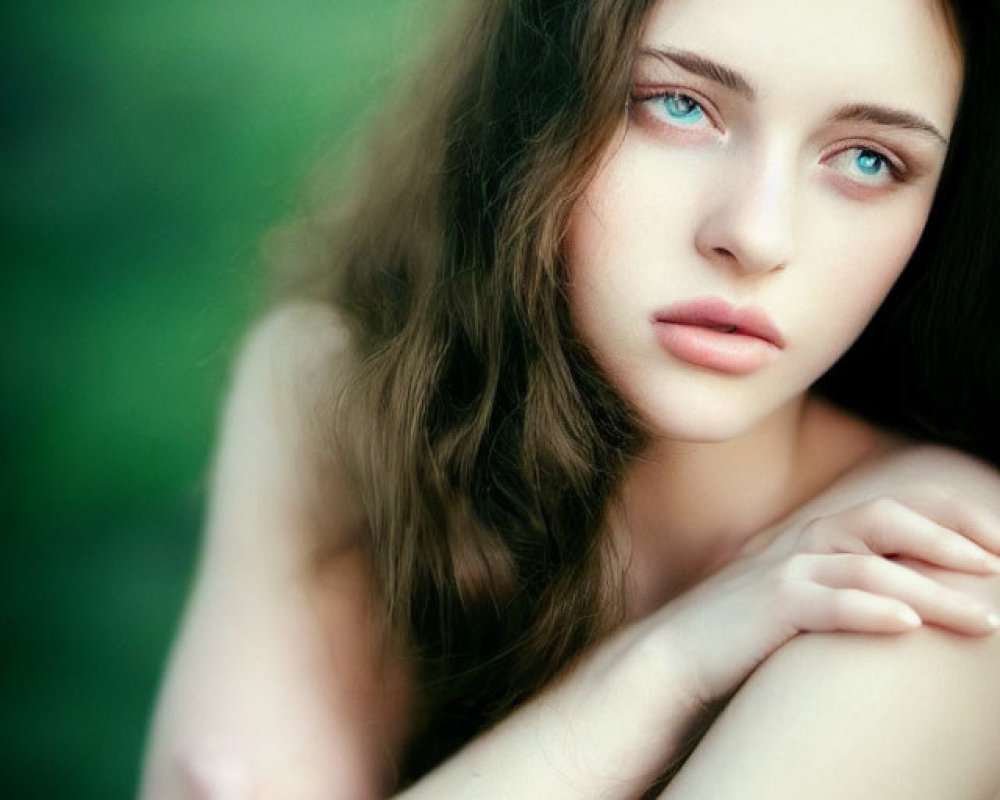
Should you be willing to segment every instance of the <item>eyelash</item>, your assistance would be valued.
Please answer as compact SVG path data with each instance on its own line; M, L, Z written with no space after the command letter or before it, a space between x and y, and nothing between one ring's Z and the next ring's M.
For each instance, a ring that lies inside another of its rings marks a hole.
M657 87L634 91L629 100L630 109L641 105L646 106L651 105L654 100L666 100L670 98L684 98L693 102L705 115L709 122L718 127L715 119L716 115L710 104L694 93L677 89L665 89Z
M851 180L861 186L873 186L879 188L884 185L892 185L906 183L910 178L910 172L900 158L894 157L880 148L868 142L855 142L847 145L825 159L828 162L850 152L873 155L878 158L889 176L889 184L868 184L864 181ZM630 96L628 105L630 112L637 106L649 106L655 101L666 101L671 98L682 98L690 101L699 109L710 124L718 129L715 110L696 94L686 90L658 88L634 91ZM678 131L685 131L684 125L661 122L665 126Z
M889 174L891 183L896 184L907 183L910 178L910 172L900 160L894 158L877 147L867 142L859 142L848 144L826 159L828 162L848 152L857 152L861 154L870 154L876 156L882 163Z

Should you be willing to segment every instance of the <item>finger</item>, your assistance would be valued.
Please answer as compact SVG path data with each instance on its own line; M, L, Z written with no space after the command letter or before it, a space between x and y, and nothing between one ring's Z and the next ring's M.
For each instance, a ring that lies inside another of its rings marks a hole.
M808 584L803 586L800 602L795 615L798 628L802 631L825 632L848 632L882 634L895 634L909 631L922 626L921 618L913 609L897 599L856 589L835 589L817 584Z
M944 526L957 532L993 554L1000 555L1000 517L979 503L964 497L958 497L949 489L937 487L931 487L923 490L913 490L902 495L901 502L916 511Z
M1000 573L1000 559L963 534L900 502L884 499L859 507L854 532L871 551L881 555L904 555L954 570L978 573Z
M813 556L804 573L815 582L832 589L854 589L895 599L914 610L924 622L937 625L963 634L978 635L992 632L1000 623L993 611L964 592L948 587L907 567L879 557L849 554Z

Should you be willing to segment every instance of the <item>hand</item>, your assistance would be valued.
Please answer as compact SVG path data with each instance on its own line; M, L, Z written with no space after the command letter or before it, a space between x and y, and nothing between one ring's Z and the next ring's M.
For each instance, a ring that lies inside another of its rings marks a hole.
M943 487L921 486L868 501L834 514L772 529L749 543L730 563L639 625L639 652L666 657L675 673L679 668L695 701L704 703L730 692L781 645L802 631L836 631L875 634L899 634L929 623L964 635L984 635L997 630L997 614L969 596L896 561L899 557L951 571L987 575L1000 574L1000 519Z

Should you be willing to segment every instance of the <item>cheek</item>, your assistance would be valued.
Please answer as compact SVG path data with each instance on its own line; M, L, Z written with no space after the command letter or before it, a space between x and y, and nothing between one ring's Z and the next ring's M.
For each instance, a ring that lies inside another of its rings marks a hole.
M571 213L563 245L563 263L572 320L576 331L586 339L605 342L623 336L619 328L644 315L643 308L651 296L664 295L670 276L668 266L672 263L674 226L664 221L672 218L661 200L663 192L654 192L635 170L635 165L619 154L594 179Z
M621 284L624 276L622 267L628 257L625 244L634 238L634 231L630 229L631 218L623 203L627 196L616 171L606 164L591 183L572 211L563 244L563 262L572 318L578 333L584 333L590 317L598 313L610 294L614 296L616 283Z
M859 312L874 312L908 263L924 229L933 196L931 190L917 194L912 192L893 202L865 207L847 206L848 211L842 215L828 205L813 217L821 250L816 253L816 263L823 263L829 270L833 292L851 296L851 302L859 305Z
M837 234L826 241L826 255L814 262L821 273L812 284L813 312L823 308L826 312L811 316L806 309L802 314L803 324L814 331L820 323L827 334L816 335L813 341L825 366L831 365L858 337L876 312L908 263L922 232L926 215L920 207L909 209L910 213L890 215L871 214L868 220L858 222L851 226L838 227Z
M586 278L593 269L592 265L606 259L608 248L607 236L602 236L601 231L607 231L608 227L600 210L594 203L589 189L572 210L563 242L563 261L568 283L572 285Z
M620 242L629 240L631 233L629 229L633 218L626 207L630 200L627 187L614 161L604 165L577 202L570 216L564 244L564 255L570 279L582 278L594 272L595 265L607 264L609 257L620 250Z
M579 277L601 265L621 275L623 270L631 273L660 268L676 259L678 250L685 242L684 234L691 231L695 212L706 180L699 170L697 159L669 158L660 150L624 133L613 139L596 174L570 216L564 252L570 277Z
M857 228L859 236L849 261L851 281L858 287L854 299L862 308L874 313L906 267L920 238L926 221L928 206L923 203L909 209L902 209L900 213L880 219L874 224Z

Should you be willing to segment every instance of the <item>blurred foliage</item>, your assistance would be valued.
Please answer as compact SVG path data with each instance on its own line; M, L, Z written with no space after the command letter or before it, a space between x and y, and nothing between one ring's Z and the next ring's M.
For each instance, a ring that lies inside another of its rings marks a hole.
M2 661L0 795L6 798L114 798L134 796L145 732L159 676L192 574L216 417L238 336L264 302L265 272L258 251L268 229L294 213L311 169L325 152L337 151L427 32L427 7L416 0L176 0L94 0L62 3L9 5L1 13L0 219L2 224L0 307L4 531L0 559L4 569L0 610L7 655Z

